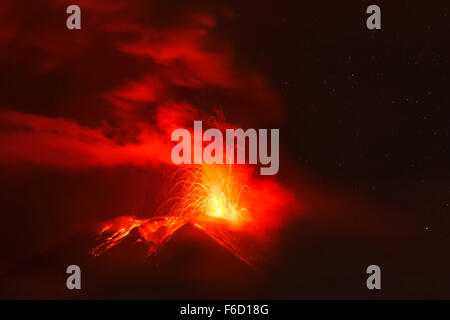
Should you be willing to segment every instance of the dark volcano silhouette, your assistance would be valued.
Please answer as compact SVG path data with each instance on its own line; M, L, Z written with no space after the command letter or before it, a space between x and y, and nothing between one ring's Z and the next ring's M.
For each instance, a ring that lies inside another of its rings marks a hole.
M264 273L258 273L227 250L204 232L188 224L177 230L169 241L149 258L145 244L136 241L139 237L137 232L133 232L119 244L96 258L88 252L98 244L94 233L78 233L50 250L25 261L0 276L0 297L7 299L315 299L365 299L443 298L450 297L448 275L442 276L449 267L449 263L439 246L433 246L436 242L436 236L420 233L401 234L402 229L408 229L401 220L394 224L376 212L382 212L389 218L391 210L376 210L371 215L368 207L358 207L353 202L351 206L335 205L335 211L346 214L326 214L332 210L315 211L314 218L293 220L276 234L277 244L265 260ZM366 267L372 264L380 265L382 272L382 290L370 291L366 289ZM67 290L66 285L66 267L72 264L80 265L82 274L82 290ZM366 219L358 218L362 211L366 213Z
M78 299L82 298L97 299L109 298L114 299L128 298L169 299L224 298L228 297L245 298L259 286L261 276L210 237L204 232L188 224L176 231L170 240L151 256L147 256L146 246L140 241L137 232L133 232L119 244L97 257L88 254L95 244L93 235L81 233L76 235L54 248L21 264L8 272L1 280L2 296L7 299ZM72 264L79 265L82 273L82 290L67 290L65 269Z

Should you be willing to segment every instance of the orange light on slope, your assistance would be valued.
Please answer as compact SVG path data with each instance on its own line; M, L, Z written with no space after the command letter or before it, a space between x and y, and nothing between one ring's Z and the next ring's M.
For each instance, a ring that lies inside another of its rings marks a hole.
M212 239L255 270L259 269L257 261L262 258L261 252L255 250L254 242L259 242L262 251L267 244L268 236L283 220L287 211L298 207L294 194L272 180L253 177L249 167L236 165L204 165L198 166L182 167L175 171L167 188L162 192L166 199L154 217L145 219L126 216L117 218L106 223L100 231L100 244L90 252L94 255L99 255L123 241L132 232L138 235L138 241L147 245L148 255L152 254L168 241L177 230L187 224L204 232Z
M144 241L148 246L148 255L152 254L163 244L168 241L176 230L188 223L205 232L221 245L225 247L240 259L250 264L248 260L242 256L236 248L236 244L231 244L225 235L219 236L216 230L218 225L227 228L236 229L252 221L249 211L241 204L241 195L248 187L244 185L234 176L231 166L215 165L203 165L198 167L182 168L177 171L172 178L174 182L168 191L169 197L161 207L160 212L166 212L168 215L162 215L154 218L142 219L126 216L117 218L106 223L100 230L101 243L90 252L94 255L99 255L118 244L134 230L136 229L140 237L139 241Z

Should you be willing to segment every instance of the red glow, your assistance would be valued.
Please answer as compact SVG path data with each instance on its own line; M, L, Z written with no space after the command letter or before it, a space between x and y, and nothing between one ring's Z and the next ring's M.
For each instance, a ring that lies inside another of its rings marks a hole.
M152 1L80 0L76 3L83 9L82 29L71 33L64 26L64 11L70 2L57 0L28 2L26 11L17 1L5 0L0 3L0 58L5 88L0 111L0 166L23 168L42 166L74 171L95 168L112 168L126 165L151 169L172 166L170 135L175 128L189 128L195 119L209 120L217 108L237 123L225 124L230 127L272 127L282 118L283 112L275 92L262 74L237 57L234 48L220 34L234 16L228 7L210 13L197 7L170 8L170 14ZM275 181L255 176L251 168L243 166L203 166L178 169L172 178L165 202L158 213L151 212L145 219L126 217L114 219L101 229L102 242L92 253L99 254L127 238L132 230L138 231L141 240L149 246L149 255L171 238L174 232L187 223L203 231L246 263L253 265L252 251L245 248L243 238L263 239L286 219L285 213L296 203L294 195ZM9 93L8 79L14 80L16 92ZM47 19L35 19L35 14L49 12Z
M251 237L257 240L266 234L274 225L274 221L279 221L283 218L282 213L287 207L296 205L294 197L280 186L274 183L267 183L259 187L252 178L251 171L247 168L229 165L202 165L198 167L181 168L173 176L168 194L168 198L161 208L165 215L148 219L138 219L131 217L124 217L118 218L104 224L100 231L100 238L103 242L91 252L96 256L116 245L129 235L132 230L136 229L140 236L139 241L144 241L148 246L148 253L152 254L163 244L182 226L189 223L193 226L203 231L241 260L253 268L258 269L252 258L252 252L247 251L242 241L243 237ZM256 202L263 203L259 207Z

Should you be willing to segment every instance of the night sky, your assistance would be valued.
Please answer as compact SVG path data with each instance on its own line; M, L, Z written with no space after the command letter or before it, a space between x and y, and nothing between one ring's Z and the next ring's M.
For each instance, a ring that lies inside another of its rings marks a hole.
M441 222L445 221L450 194L447 186L449 155L449 94L449 49L444 34L449 27L448 6L443 2L436 2L431 5L413 1L382 3L383 26L381 31L366 30L361 14L370 2L356 1L341 3L294 4L289 2L272 3L264 0L258 7L258 15L254 15L254 6L237 9L241 13L236 31L236 41L249 58L263 68L279 91L287 108L287 120L282 129L288 144L287 150L306 169L324 178L346 186L354 192L381 198L415 211L425 223L434 224L436 231L447 229Z
M295 193L301 208L298 215L278 229L273 250L266 255L264 275L255 274L230 255L191 230L184 230L152 261L130 260L125 247L95 261L84 254L92 245L93 223L127 213L138 215L155 210L166 167L147 165L136 159L98 164L88 159L94 151L66 152L46 154L48 145L11 147L30 140L18 140L21 120L0 116L0 196L2 221L0 271L0 298L290 298L450 298L450 285L448 247L450 243L450 77L450 4L446 1L153 1L151 10L137 0L133 0L132 9L117 10L112 7L86 8L82 31L65 31L65 5L45 5L39 0L26 9L7 1L0 8L0 17L10 17L0 23L1 108L44 117L70 119L81 126L73 131L102 127L102 133L120 146L139 141L137 119L151 123L150 130L162 129L161 123L154 124L155 106L170 97L176 102L184 100L203 114L211 114L213 107L220 105L228 122L248 127L280 128L281 161L278 182ZM182 17L191 12L206 12L217 18L214 26L203 16L196 21L212 32L205 49L225 54L216 59L225 65L213 70L216 56L206 55L183 66L183 54L166 74L137 54L118 50L115 42L136 36L111 30L135 20L140 27L155 26L159 30L176 26L192 28ZM145 95L134 100L116 88L144 76L147 68L158 81L155 101ZM57 286L65 284L65 266L80 260L91 284L83 293L72 295ZM381 265L383 290L367 291L365 268L371 264ZM365 8L372 4L381 6L382 30L367 30ZM230 265L198 279L194 267L203 264L209 254L212 266ZM218 76L216 72L231 69L231 76ZM111 104L130 103L111 112ZM162 155L165 142L153 147ZM29 129L37 138L41 137L39 128ZM51 134L67 132L55 126ZM242 77L238 85L229 79ZM114 270L103 270L114 263ZM80 161L68 159L80 155Z

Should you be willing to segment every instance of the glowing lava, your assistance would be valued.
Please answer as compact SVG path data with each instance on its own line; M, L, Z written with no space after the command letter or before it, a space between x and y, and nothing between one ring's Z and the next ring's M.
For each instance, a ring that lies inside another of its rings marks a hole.
M196 220L203 220L220 219L236 227L240 226L251 221L251 216L244 204L241 198L244 191L248 188L233 170L232 165L203 165L193 169L181 169L176 173L172 180L178 181L173 186L169 193L176 195L173 197L169 197L169 205L174 214Z
M98 255L118 244L133 231L137 231L139 237L137 241L143 241L147 246L149 255L155 252L162 244L166 243L179 228L189 223L194 227L203 231L237 257L249 265L254 267L249 257L242 252L238 239L232 235L254 221L250 213L244 204L243 195L249 188L244 182L247 172L234 173L231 165L202 165L198 167L180 168L170 180L174 182L166 192L168 197L159 210L162 214L157 217L145 219L140 219L126 216L117 218L106 223L100 231L101 243L90 252L94 255Z

